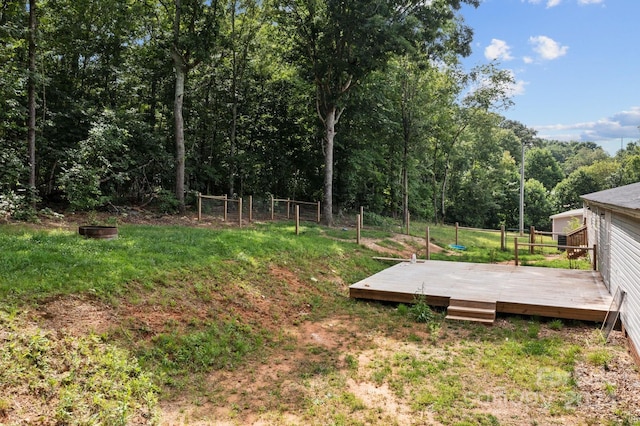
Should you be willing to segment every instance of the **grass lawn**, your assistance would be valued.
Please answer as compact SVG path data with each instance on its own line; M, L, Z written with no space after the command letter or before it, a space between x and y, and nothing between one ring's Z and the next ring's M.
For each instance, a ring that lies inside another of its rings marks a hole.
M444 321L444 315L420 303L409 306L349 300L347 286L387 266L372 259L378 252L355 244L355 231L304 225L296 237L292 223L258 224L243 229L223 228L188 222L188 226L119 225L119 239L108 241L81 239L73 224L57 226L0 225L0 339L0 424L15 424L38 417L42 424L318 424L354 425L423 424L493 425L548 424L638 424L638 375L620 339L604 346L598 335L597 325L530 318L502 317L493 328ZM498 234L462 230L458 242L468 248L463 254L439 253L440 258L471 261L508 261L512 254L500 251ZM403 251L421 248L419 242L401 241L390 231L365 230L363 235L385 249ZM450 227L431 227L431 240L445 249L456 240ZM547 254L527 255L520 256L532 264L545 263ZM426 224L417 224L414 235L423 237Z

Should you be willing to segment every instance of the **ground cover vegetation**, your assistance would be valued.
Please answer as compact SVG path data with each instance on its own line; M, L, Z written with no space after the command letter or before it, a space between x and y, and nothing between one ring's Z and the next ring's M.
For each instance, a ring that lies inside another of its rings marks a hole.
M378 229L365 229L366 244L356 245L348 231L305 224L297 237L292 223L255 224L243 230L188 218L165 217L169 224L161 226L122 223L123 218L103 218L104 222L118 222L120 238L109 241L87 240L77 234L77 223L64 218L38 225L0 224L0 301L0 421L5 424L253 424L475 424L500 425L545 424L639 424L639 377L618 331L608 345L603 343L594 324L504 316L493 328L446 322L443 312L432 309L417 296L414 304L398 305L349 300L347 286L387 266L372 257L384 253L403 257L424 247L419 237ZM487 253L495 251L496 233L471 231L460 236L469 247L484 245ZM451 228L434 226L432 243L456 261L460 256L446 248L451 242Z
M593 143L545 141L521 123L506 120L500 114L512 104L509 95L510 75L496 64L463 71L457 60L470 52L473 29L466 26L460 12L461 3L482 7L477 0L432 2L357 0L347 2L321 1L186 0L122 2L107 0L3 1L0 11L0 217L31 218L42 208L85 210L112 208L123 204L153 205L164 211L179 211L193 203L195 192L236 197L249 195L323 201L323 221L333 222L333 215L356 210L360 205L379 215L405 218L407 213L430 221L496 229L501 223L510 228L517 227L521 149L526 148L525 224L545 229L549 214L580 205L579 195L636 181L640 178L640 152L636 141L612 157Z

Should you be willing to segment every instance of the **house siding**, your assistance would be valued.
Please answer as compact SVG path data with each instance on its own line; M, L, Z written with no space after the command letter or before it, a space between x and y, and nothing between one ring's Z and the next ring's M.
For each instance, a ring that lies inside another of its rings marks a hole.
M640 223L627 216L614 213L611 218L610 248L611 252L610 261L610 291L613 295L618 288L628 292L621 310L621 319L629 336L634 343L640 342Z

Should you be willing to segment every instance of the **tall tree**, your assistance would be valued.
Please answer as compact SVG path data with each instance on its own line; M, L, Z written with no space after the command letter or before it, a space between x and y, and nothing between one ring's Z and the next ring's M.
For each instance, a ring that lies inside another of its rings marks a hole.
M392 52L423 50L434 56L448 54L468 54L472 32L455 16L462 2L478 7L479 0L442 0L434 2L426 2L415 0L396 0L391 2L379 0L282 0L280 7L282 28L293 35L297 55L305 74L316 86L316 110L323 129L324 175L323 198L323 221L330 226L333 222L333 185L334 143L336 128L345 109L345 99L354 86L373 71L382 68Z
M169 50L173 63L175 77L174 110L175 168L175 194L179 204L180 211L185 211L185 145L183 107L185 92L185 83L188 73L204 59L208 58L215 41L218 30L218 25L220 2L216 0L173 0L172 29L172 39ZM166 9L171 10L166 5Z
M29 20L28 43L29 70L28 87L28 134L27 138L29 165L29 178L28 185L31 205L35 208L36 200L36 74L36 35L37 27L36 0L29 0Z

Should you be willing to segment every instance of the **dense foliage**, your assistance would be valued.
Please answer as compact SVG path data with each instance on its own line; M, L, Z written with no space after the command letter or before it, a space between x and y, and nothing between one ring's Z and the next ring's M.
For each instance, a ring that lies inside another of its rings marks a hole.
M534 131L499 115L510 103L511 74L490 65L463 72L458 60L469 52L472 33L460 16L461 3L479 6L476 0L400 1L396 2L307 0L260 2L253 0L174 0L170 1L44 0L25 2L5 0L0 10L0 217L28 218L35 213L34 205L76 209L98 209L113 204L153 204L164 209L182 209L195 192L236 196L273 194L298 199L331 201L332 212L352 211L363 204L369 212L406 218L407 213L430 220L494 228L502 224L512 228L518 223L521 147L526 146L526 225L546 226L549 214L580 205L579 195L640 180L640 146L633 142L613 158L595 144L538 140ZM30 161L29 124L35 119L35 163ZM35 111L30 106L29 89L35 88ZM37 15L37 25L29 27L30 9ZM35 49L29 49L30 35L34 35ZM354 18L363 25L349 25ZM35 52L35 68L29 64Z

